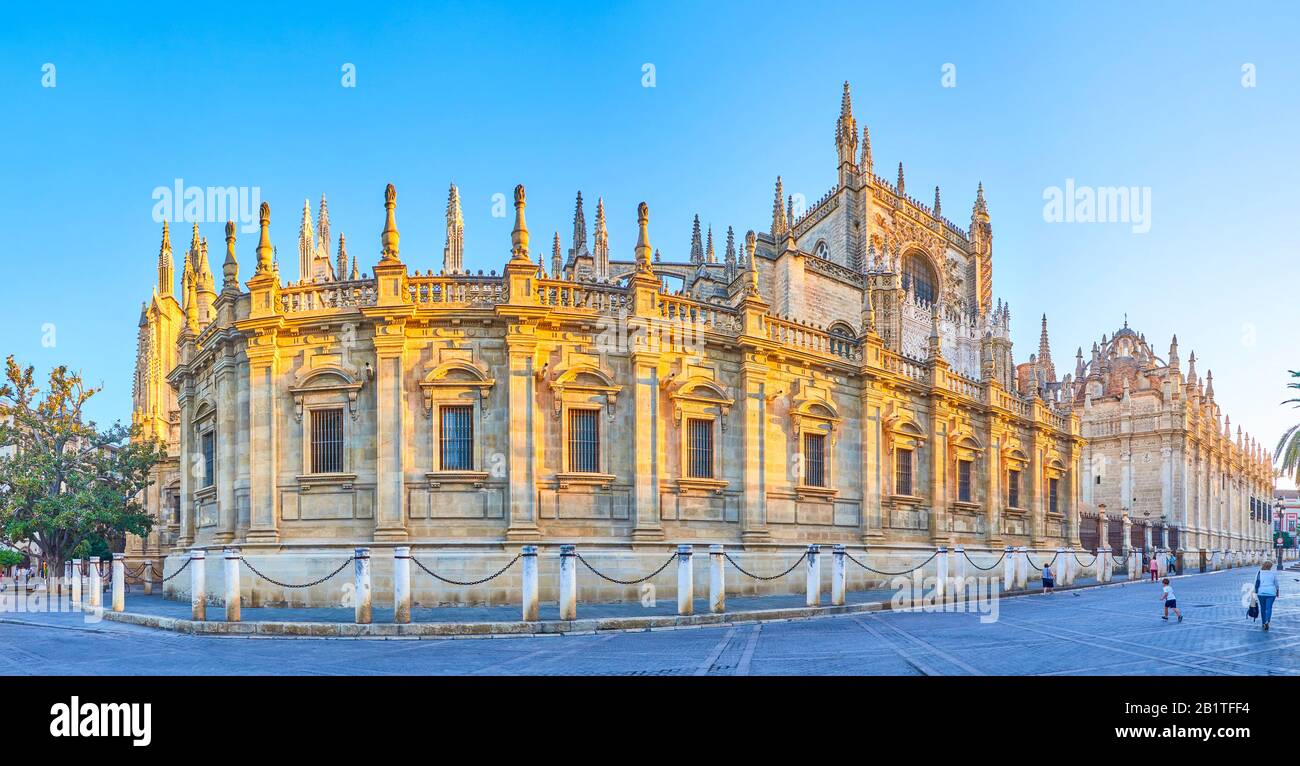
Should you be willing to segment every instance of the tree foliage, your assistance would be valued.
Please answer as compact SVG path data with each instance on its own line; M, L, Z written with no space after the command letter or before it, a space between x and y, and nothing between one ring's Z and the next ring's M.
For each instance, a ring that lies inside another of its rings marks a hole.
M1290 427L1282 436L1275 451L1276 458L1280 472L1284 476L1289 476L1293 481L1300 478L1300 423ZM1283 404L1291 404L1300 409L1300 398L1287 399ZM1300 390L1300 382L1287 383L1287 388ZM1289 371L1292 378L1300 378L1300 371Z
M143 490L150 484L150 469L165 457L164 447L154 437L144 437L137 427L126 428L119 422L101 432L94 422L83 419L84 404L102 389L84 385L81 376L60 365L51 371L44 391L35 384L32 366L22 368L11 356L7 358L4 384L0 386L0 447L16 446L16 453L0 459L0 540L33 543L56 572L76 551L100 548L105 540L119 539L124 532L145 537L154 523L142 503Z

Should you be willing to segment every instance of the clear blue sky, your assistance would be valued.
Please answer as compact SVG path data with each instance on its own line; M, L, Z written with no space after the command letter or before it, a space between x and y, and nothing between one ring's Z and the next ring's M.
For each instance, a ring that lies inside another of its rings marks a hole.
M439 268L446 186L455 180L465 203L467 267L498 270L508 255L510 219L491 215L491 196L526 183L534 246L546 250L557 228L568 246L574 191L605 198L615 257L630 257L637 201L650 203L652 242L669 258L685 257L694 213L719 231L768 227L774 176L813 201L834 183L833 131L842 80L852 81L856 118L870 125L877 172L891 179L901 159L912 195L927 200L940 184L947 216L965 225L977 182L986 187L995 235L994 292L1012 304L1017 360L1035 350L1040 312L1048 312L1058 371L1072 370L1074 349L1120 327L1124 314L1164 352L1172 332L1215 376L1216 394L1229 415L1271 444L1299 412L1281 408L1287 367L1300 367L1296 328L1297 117L1300 112L1300 11L1284 5L1252 4L1246 10L1208 5L1093 3L580 4L544 9L495 4L431 7L316 3L309 7L162 4L146 9L60 10L15 3L0 12L1 167L0 200L0 321L3 349L40 368L67 362L106 386L92 413L102 421L128 417L137 315L154 282L159 229L152 219L154 187L174 184L257 186L273 209L272 233L286 274L293 274L301 201L328 193L333 226L367 267L378 259L383 184L396 184L403 259L415 269ZM1152 230L1136 236L1127 225L1044 223L1043 190L1071 179L1082 185L1151 187ZM222 226L204 225L219 280ZM241 236L241 278L251 275L254 237ZM357 88L340 87L343 64L356 64ZM956 64L956 88L940 87L945 63ZM55 64L56 88L41 88L43 64ZM45 322L58 328L54 349L40 344ZM1241 87L1245 63L1256 65L1257 87ZM641 87L644 63L655 65L656 88ZM188 244L187 225L172 237L178 258Z

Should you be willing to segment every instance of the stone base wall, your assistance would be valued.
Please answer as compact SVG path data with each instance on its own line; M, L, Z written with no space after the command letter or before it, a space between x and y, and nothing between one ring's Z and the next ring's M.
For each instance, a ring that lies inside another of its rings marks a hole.
M493 581L463 587L438 581L415 564L416 560L443 577L463 582L477 581L499 571L519 553L519 547L458 545L443 547L413 547L411 570L412 601L414 607L520 605L522 566L518 561ZM846 559L846 581L849 592L868 590L898 590L901 586L931 588L939 566L934 547L911 546L846 547L847 555L887 575L869 571ZM308 588L284 588L259 577L243 564L240 571L241 600L244 606L310 607L353 606L354 568L350 562L337 575ZM290 548L240 548L248 564L274 580L293 585L311 582L330 574L354 554L351 546L316 545ZM678 568L675 560L644 584L626 585L608 582L578 562L578 603L637 603L676 601ZM576 548L585 561L608 577L626 581L641 579L662 567L676 549L675 544L632 549L593 545ZM773 581L749 578L729 562L725 568L726 592L730 597L805 593L807 563L800 561L792 572ZM790 568L806 551L805 545L776 545L753 549L730 548L727 553L745 570L761 577L772 577ZM377 608L393 605L393 547L370 544L372 599ZM559 594L559 545L538 545L539 593L541 603L557 603ZM986 572L966 561L965 576L1002 581L1002 551L967 547L968 557ZM221 548L207 548L205 564L206 598L213 605L224 603L224 561ZM710 565L707 545L696 545L692 559L695 597L708 597ZM163 585L166 597L190 600L192 574L187 570ZM830 546L822 546L820 557L822 593L830 594L834 556ZM1090 566L1075 565L1075 579L1094 577L1093 555L1079 550L1078 557ZM188 553L169 555L164 562L165 576L171 576L185 564ZM1055 548L1028 552L1037 565L1052 558ZM960 573L959 557L949 553L948 576ZM1030 583L1041 580L1041 570L1029 566L1027 572ZM923 563L919 571L898 575Z

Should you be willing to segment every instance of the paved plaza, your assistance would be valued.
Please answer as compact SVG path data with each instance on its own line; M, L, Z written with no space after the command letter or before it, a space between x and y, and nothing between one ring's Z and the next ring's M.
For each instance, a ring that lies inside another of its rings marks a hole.
M978 613L876 612L818 618L683 629L506 638L424 639L327 639L195 636L106 621L87 625L79 614L0 614L0 673L15 675L236 675L240 674L367 675L453 674L458 675L766 675L1300 675L1300 572L1286 572L1269 633L1244 617L1242 589L1253 582L1255 569L1247 569L1175 578L1175 589L1186 619L1182 624L1160 620L1159 585L1135 583L1000 600L996 621L984 623ZM185 605L155 603L151 608L168 610Z

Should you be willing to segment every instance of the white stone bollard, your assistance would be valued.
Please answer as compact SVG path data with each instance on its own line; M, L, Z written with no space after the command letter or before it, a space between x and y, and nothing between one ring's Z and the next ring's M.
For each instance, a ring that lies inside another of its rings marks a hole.
M1103 547L1097 547L1094 564L1096 583L1101 584L1107 582L1107 575L1110 569L1107 554L1107 549Z
M60 594L61 598L66 592L69 598L71 597L70 590L72 578L72 563L70 560L64 562L64 573L63 582L60 588Z
M1165 551L1161 550L1157 550L1155 554L1157 559L1157 577L1162 578L1166 576L1167 572L1167 556Z
M820 546L816 544L810 544L807 549L806 560L806 605L810 607L818 606L820 602L821 587L820 570Z
M1014 585L1015 568L1015 550L1010 546L1004 547L1003 562L1003 591L1010 591Z
M559 596L560 620L575 620L577 616L577 586L576 567L577 563L575 545L560 545L560 591Z
M241 617L240 569L241 559L238 548L226 548L223 553L224 565L225 617L226 622L239 622Z
M1061 547L1057 547L1049 565L1054 581L1059 585L1065 585L1065 568L1066 564L1065 549Z
M1128 579L1131 581L1135 580L1137 576L1138 558L1136 550L1129 549L1127 558L1127 571Z
M355 608L355 624L370 624L372 620L372 601L370 552L368 548L361 547L354 550Z
M967 569L967 560L964 547L960 544L955 547L952 557L954 563L953 570L955 572L953 581L954 585L954 595L959 596L964 590L966 581Z
M206 588L205 565L205 550L193 550L190 554L191 584L191 620L202 621L206 620Z
M151 560L145 562L143 566L142 576L143 582L143 593L151 596L153 588L153 563Z
M102 605L102 586L99 569L100 557L90 557L89 562L89 605L93 608L100 608Z
M846 556L845 547L841 544L836 544L833 548L831 605L840 606L846 604Z
M82 578L81 580L82 564L81 559L77 558L72 560L72 573L70 577L71 596L73 604L80 605L82 597Z
M1220 551L1216 549L1217 550L1212 551L1211 560L1211 571L1219 571L1222 566L1222 555Z
M536 545L524 545L521 552L522 572L521 594L522 598L522 620L526 622L536 622L539 618L538 561L538 550Z
M938 602L943 603L946 599L948 590L946 586L948 577L948 562L947 549L943 546L938 546L937 551L936 559L937 565L935 595Z
M1019 546L1016 552L1016 581L1015 585L1017 589L1027 589L1028 585L1028 552L1026 546Z
M680 544L677 548L678 572L677 597L677 610L679 615L693 615L694 590L693 577L693 546L689 544Z
M720 544L711 544L710 549L710 612L719 614L725 612L726 603L725 580L725 547Z
M111 609L115 612L123 612L125 597L125 575L124 554L115 552L112 556L111 571Z
M396 546L394 550L393 579L394 622L400 624L411 623L411 587L410 572L411 554L409 546Z

